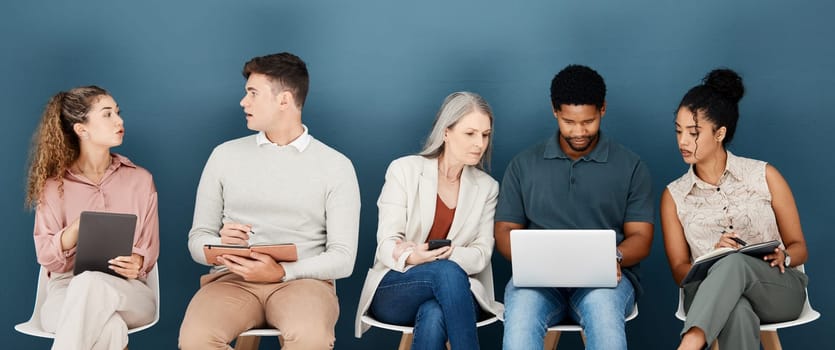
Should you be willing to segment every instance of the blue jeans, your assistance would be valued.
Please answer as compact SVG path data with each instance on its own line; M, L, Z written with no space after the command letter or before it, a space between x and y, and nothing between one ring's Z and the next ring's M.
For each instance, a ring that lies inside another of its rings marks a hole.
M512 278L508 283L505 290L505 311L503 349L508 350L542 349L544 345L544 338L547 328L562 323L568 316L583 328L587 338L586 349L616 350L620 349L627 350L625 331L625 317L633 310L635 294L630 280L624 276L615 288L518 288L514 286Z
M429 349L444 349L448 338L452 349L479 349L476 325L476 310L480 310L470 291L470 284L467 275L457 263L447 260L441 260L415 266L403 273L396 271L389 271L378 286L369 309L377 320L386 323L405 326L414 326L414 335L412 349L418 350Z

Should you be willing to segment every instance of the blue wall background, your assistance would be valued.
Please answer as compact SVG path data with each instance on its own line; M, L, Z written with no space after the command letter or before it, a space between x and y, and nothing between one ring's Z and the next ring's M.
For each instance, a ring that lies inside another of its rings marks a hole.
M0 210L5 233L2 253L7 279L0 291L0 334L4 348L45 348L50 343L14 332L12 326L27 319L31 313L37 267L31 235L33 214L23 208L26 151L45 102L56 91L84 84L98 84L110 90L124 111L128 137L118 150L154 173L159 193L161 233L162 319L157 326L131 337L131 349L175 348L180 319L205 269L190 260L186 247L196 187L204 164L212 148L225 140L249 134L238 102L244 91L240 68L249 57L282 51L294 52L307 61L312 83L303 118L313 135L351 157L358 172L363 202L359 252L353 277L338 282L342 314L337 325L337 349L395 348L398 334L373 328L359 341L351 334L359 291L375 250L376 200L387 164L396 157L417 151L445 94L467 89L484 95L496 113L493 176L499 180L510 158L529 145L552 134L557 126L549 111L548 88L552 75L569 63L582 63L597 69L608 82L608 110L602 129L641 155L651 166L657 196L666 184L686 170L676 149L672 114L683 93L713 67L729 66L743 74L749 92L742 102L742 120L732 149L738 154L766 160L778 167L793 187L809 248L810 299L823 316L815 323L779 332L787 349L817 348L832 344L835 284L829 269L835 262L829 248L835 244L831 229L833 184L831 103L835 94L835 28L830 19L835 3L825 1L701 1L697 2L627 1L305 1L51 1L6 1L0 4L0 103L3 107L0 163L7 169L0 176ZM640 317L627 325L630 347L644 349L673 348L682 324L673 317L678 291L670 276L658 226L652 252L642 269L647 293L640 303ZM480 330L483 349L499 349L502 328L499 323ZM497 255L493 259L499 297L509 276L509 264ZM563 336L564 348L581 348L579 335ZM276 340L264 340L262 348L275 348Z

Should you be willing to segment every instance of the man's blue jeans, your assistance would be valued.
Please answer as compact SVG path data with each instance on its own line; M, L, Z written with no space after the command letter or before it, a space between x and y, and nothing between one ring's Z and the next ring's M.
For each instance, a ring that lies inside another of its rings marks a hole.
M518 288L514 286L512 278L508 283L505 290L505 309L503 349L512 350L542 349L546 328L562 323L567 317L583 327L587 340L586 349L612 350L627 349L625 330L625 318L634 308L634 289L629 279L624 276L615 288Z
M480 310L471 293L468 276L457 263L447 260L441 260L418 265L402 273L395 271L389 271L378 286L369 309L377 320L386 323L405 326L415 326L412 349L417 350L429 349L433 350L444 349L447 339L453 349L479 349L476 325L476 311Z

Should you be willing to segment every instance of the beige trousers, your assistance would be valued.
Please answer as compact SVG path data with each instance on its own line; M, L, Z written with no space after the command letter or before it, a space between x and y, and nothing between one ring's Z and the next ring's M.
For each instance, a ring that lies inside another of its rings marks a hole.
M127 329L142 326L153 321L156 306L153 291L143 282L135 279L127 280L104 273L88 271L75 276L71 272L51 275L49 282L46 299L41 309L41 325L44 330L56 333L52 349L69 350L123 350L128 343Z
M262 283L246 282L239 276L229 272L205 274L201 279L201 288L192 299L188 307L180 330L179 345L183 350L230 349L229 344L241 333L249 329L267 326L279 329L284 340L282 350L332 349L335 340L334 329L339 313L339 305L332 282L312 279L303 279L277 283Z

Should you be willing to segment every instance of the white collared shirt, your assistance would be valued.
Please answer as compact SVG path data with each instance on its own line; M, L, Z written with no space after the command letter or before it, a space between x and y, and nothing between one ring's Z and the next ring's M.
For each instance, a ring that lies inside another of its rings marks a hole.
M256 136L256 141L258 146L271 145L275 147L282 148L291 146L295 148L300 152L303 152L308 146L313 138L308 132L308 128L303 124L303 133L293 141L286 145L282 146L270 141L267 137L264 131L260 131Z

